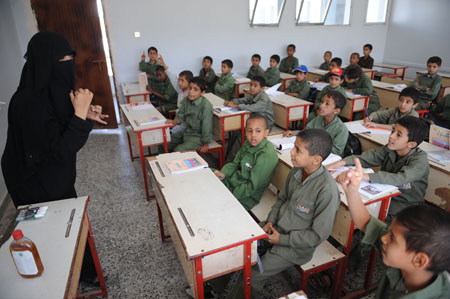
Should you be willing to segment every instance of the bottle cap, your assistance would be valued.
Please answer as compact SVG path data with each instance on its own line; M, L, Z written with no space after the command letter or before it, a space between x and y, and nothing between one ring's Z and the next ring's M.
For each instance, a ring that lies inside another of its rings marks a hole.
M12 235L14 240L18 240L22 238L23 238L23 234L22 230L18 229L20 230L17 230L13 231Z

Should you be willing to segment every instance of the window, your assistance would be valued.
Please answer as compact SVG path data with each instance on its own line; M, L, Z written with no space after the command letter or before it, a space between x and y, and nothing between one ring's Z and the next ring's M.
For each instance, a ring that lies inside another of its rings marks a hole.
M388 4L388 0L368 0L368 3L366 17L366 23L385 23L386 21L387 10Z
M325 21L325 25L349 25L350 23L351 1L352 0L332 0L332 1L327 17Z
M297 0L296 4L297 18L297 24L303 25L306 24L335 25L348 25L350 22L351 0Z
M283 9L285 4L285 0L249 0L249 10L250 26L259 25L278 25L280 20Z

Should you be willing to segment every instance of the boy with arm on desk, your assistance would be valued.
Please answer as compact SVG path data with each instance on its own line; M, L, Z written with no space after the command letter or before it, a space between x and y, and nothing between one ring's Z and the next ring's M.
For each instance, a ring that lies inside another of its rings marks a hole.
M264 77L265 73L263 69L260 65L261 57L259 54L254 54L251 59L252 66L250 68L247 75L247 78L252 79L257 76Z
M359 192L359 187L364 175L359 160L355 159L356 170L349 171L341 184L345 192L351 216L357 228L364 232L364 236L361 242L375 247L382 257L383 263L388 267L384 276L379 283L376 294L376 298L403 298L407 299L420 298L447 298L450 293L450 276L448 272L450 267L450 214L442 209L428 206L414 206L406 208L397 214L390 227L369 214L361 199Z
M408 116L419 117L418 113L414 109L418 104L418 100L420 95L418 91L413 87L408 87L403 89L399 95L398 106L387 110L380 110L376 112L371 113L370 116L364 119L363 125L367 127L379 128L388 130L392 130L394 128L395 124L399 118Z
M438 96L442 83L442 77L437 73L441 67L442 62L441 58L437 56L433 56L428 59L427 66L428 74L422 74L413 81L413 86L419 90L421 94L421 96L419 100L419 104L416 108L416 110L421 110L426 109L430 102L434 101Z
M319 76L317 80L314 81L318 82L325 82L329 83L329 77L331 73L331 70L338 68L341 68L342 63L342 59L338 57L336 57L332 59L329 65L329 72L321 76Z
M438 100L435 104L433 104L429 110L430 110L430 116L429 114L430 119L434 121L436 125L444 127L450 129L450 94L447 94L442 100Z
M270 57L270 67L266 69L264 76L266 84L266 85L270 87L280 82L280 71L277 66L281 58L277 55L275 54Z
M214 88L215 92L214 93L218 96L227 101L232 97L234 85L234 79L232 76L231 71L233 67L233 64L231 60L227 59L222 61L222 64L221 69L222 73L220 77L217 81Z
M340 161L331 164L326 167L329 169L335 169L341 166L350 165L354 165L355 158L359 159L364 167L376 167L381 166L381 170L375 173L367 174L363 174L363 179L375 183L396 185L402 193L392 198L386 220L387 223L391 223L395 215L400 211L408 206L417 205L424 203L424 198L428 184L428 177L430 169L426 152L425 152L418 147L425 137L428 128L422 119L410 116L408 116L398 119L390 136L388 144L380 148L364 152L358 156L349 156ZM343 182L348 172L344 172L335 179L339 182Z
M308 72L308 68L304 65L299 66L301 67L296 67L294 71L295 77L296 75L296 80L292 80L290 85L286 88L285 92L286 94L300 99L307 100L309 99L310 90L310 86L308 81L306 80L306 76Z
M279 68L280 72L289 73L293 73L293 71L299 64L298 60L297 58L293 56L295 52L296 48L294 44L290 44L287 48L287 57L281 60L281 62Z
M147 73L148 83L151 89L157 92L161 92L161 84L159 80L156 75L156 68L160 65L157 60L158 58L158 50L154 47L150 47L149 46L148 51L149 62L145 62L145 53L144 51L141 57L141 61L139 63L139 71ZM153 98L151 95L151 99L156 97L154 94Z
M153 89L147 84L147 90L152 94L153 94L159 98L158 105L157 109L163 114L167 117L169 110L174 110L178 108L177 99L178 101L178 94L167 75L164 66L160 65L156 68L156 75L158 79L161 83L161 87L159 92Z
M370 55L371 51L372 53L373 46L370 44L365 44L363 48L364 57L360 57L358 64L360 67L365 68L371 69L373 68L374 60Z
M216 76L215 72L212 67L213 59L209 56L205 56L203 59L202 64L203 68L200 70L199 77L204 78L207 84L206 92L213 92L214 90L214 84L216 80Z
M323 57L324 61L319 67L319 69L328 71L330 68L330 61L332 57L332 52L330 51L326 51Z

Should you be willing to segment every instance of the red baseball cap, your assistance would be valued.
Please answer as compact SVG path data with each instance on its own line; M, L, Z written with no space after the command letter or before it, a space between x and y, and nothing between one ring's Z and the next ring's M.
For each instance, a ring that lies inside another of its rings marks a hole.
M342 68L338 67L335 68L334 68L330 71L330 75L337 75L341 77L343 72L342 73Z

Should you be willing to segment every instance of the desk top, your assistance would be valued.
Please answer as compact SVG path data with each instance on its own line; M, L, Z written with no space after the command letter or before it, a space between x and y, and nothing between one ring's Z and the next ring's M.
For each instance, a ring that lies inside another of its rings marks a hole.
M292 74L281 72L280 73L280 79L284 80L288 79L292 79L296 78L296 76Z
M223 106L225 101L223 99L216 95L212 93L205 93L204 97L214 106ZM248 111L242 110L246 112L232 114L222 111L220 111L214 110L214 115L215 115L220 118L233 116L240 115L243 113L251 113Z
M356 94L346 92L347 98L347 99L351 99L351 100L355 99L359 99L367 97L371 97L372 96ZM322 86L313 87L315 88L319 91L322 91L325 86L329 85L329 83L321 82L321 84ZM310 86L316 82L311 81L309 81L310 85Z
M172 125L165 124L166 119L152 104L148 102L143 102L145 103L140 103L136 105L125 104L121 104L120 106L125 115L132 127L135 132L141 131L145 131L154 129L162 127L171 127ZM140 126L137 121L141 119L147 118L149 117L155 117L161 120L150 124Z
M318 68L310 67L312 68L308 68L308 72L311 73L322 75L326 74L327 73L329 72L327 70L323 70Z
M269 98L273 101L271 102L279 104L285 107L299 106L302 105L312 105L312 103L305 100L299 99L295 97L290 96L286 94L278 94L280 95L273 96L269 95Z
M373 87L376 88L386 89L387 90L399 93L402 91L400 90L395 88L396 86L396 84L386 83L388 82L383 82L375 80L371 80L372 82Z
M239 202L209 168L197 170L192 172L170 175L165 162L177 159L190 157L197 154L192 152L174 153L158 155L156 160L148 160L155 178L161 186L161 190L169 211L183 242L188 259L206 255L214 250L222 249L240 242L256 238L265 235L264 231L250 216ZM181 209L195 236L191 235L179 210ZM164 172L164 178L160 173Z
M139 83L135 82L130 82L128 83L122 83L121 85L124 96L129 96L146 94L150 94L147 90L143 91L141 91L139 87Z
M44 267L44 270L41 276L35 278L27 279L23 278L18 274L9 251L9 246L12 240L12 236L0 249L0 298L56 298L60 299L65 297L66 288L71 270L75 249L77 245L82 221L88 202L88 197L80 197L76 198L36 204L31 206L48 206L48 209L44 217L38 220L26 221L20 222L15 229L21 229L25 237L30 238L36 245ZM70 232L69 237L65 239L67 225L73 208L75 212Z
M406 66L394 65L390 64L378 63L374 63L373 66L376 67L387 68L392 69L407 68Z
M450 78L450 73L448 73L438 72L439 75L444 78ZM424 74L428 73L428 71L417 71L416 74Z

